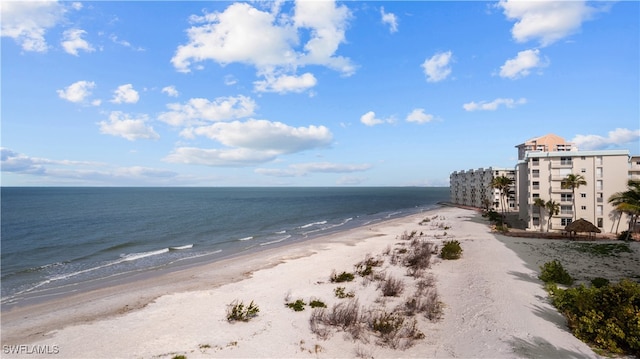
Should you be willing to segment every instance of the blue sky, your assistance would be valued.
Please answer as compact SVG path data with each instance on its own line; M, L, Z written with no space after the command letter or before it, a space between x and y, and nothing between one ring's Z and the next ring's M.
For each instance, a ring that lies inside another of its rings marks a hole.
M516 144L552 132L586 150L625 149L640 155L640 2L535 1L463 2L400 1L172 2L64 2L2 1L1 73L2 186L269 186L276 185L307 186L359 185L364 186L447 186L450 172L482 167L513 167L517 160Z

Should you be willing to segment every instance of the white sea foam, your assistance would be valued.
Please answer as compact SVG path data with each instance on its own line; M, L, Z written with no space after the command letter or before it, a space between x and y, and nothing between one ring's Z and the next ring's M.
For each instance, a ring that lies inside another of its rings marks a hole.
M169 252L169 248L165 248L159 250L144 252L128 254L121 255L121 259L122 257L124 261L131 261L151 256L162 254Z
M248 237L240 238L239 241L246 241L251 240L255 237L251 236L250 236Z
M325 224L327 223L326 219L325 221L315 222L303 225L299 227L298 228L302 229L312 227L312 226Z
M260 246L263 246L278 243L283 241L291 237L291 235L288 235L282 238L267 242L261 243Z
M187 245L179 246L169 247L170 250L180 250L189 249L193 248L193 244L189 244Z

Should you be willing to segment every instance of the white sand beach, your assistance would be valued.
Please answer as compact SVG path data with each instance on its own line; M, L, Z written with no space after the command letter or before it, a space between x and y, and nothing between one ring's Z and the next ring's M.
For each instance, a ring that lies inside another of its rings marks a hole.
M560 259L580 281L595 276L616 276L640 273L639 243L632 243L635 253L613 258L580 257L580 252L563 250L562 241L495 236L475 211L452 207L442 208L287 246L157 276L2 313L3 358L172 358L177 355L193 358L465 358L599 358L592 350L569 332L563 318L547 301L547 295L537 277L538 266L549 260ZM393 265L392 255L408 244L401 236L414 230L421 239L441 246L443 240L458 239L463 249L462 259L454 260L433 259L421 279L432 278L442 305L440 319L430 320L420 313L405 318L405 322L416 321L416 328L424 337L402 342L394 347L366 328L356 336L336 327L326 327L322 338L311 331L310 318L314 310L308 304L303 311L296 312L284 304L301 299L307 304L314 299L324 302L330 310L335 304L356 300L363 313L391 312L412 297L419 279L409 276L406 267ZM375 282L357 275L353 282L334 283L330 281L332 273L354 272L354 266L368 256L384 260L374 271L403 281L405 290L397 297L384 297ZM239 299L247 304L253 300L259 308L259 314L247 322L229 322L226 317L229 304ZM335 289L342 286L354 299L336 297ZM39 350L50 350L49 354L33 354ZM21 345L20 353L7 353L8 349L18 350ZM420 224L427 217L429 222Z

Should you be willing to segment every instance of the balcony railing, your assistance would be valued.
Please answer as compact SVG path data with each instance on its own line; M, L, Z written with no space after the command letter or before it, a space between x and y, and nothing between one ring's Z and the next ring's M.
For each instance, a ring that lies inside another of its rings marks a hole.
M572 168L573 166L573 165L572 161L551 161L551 168Z

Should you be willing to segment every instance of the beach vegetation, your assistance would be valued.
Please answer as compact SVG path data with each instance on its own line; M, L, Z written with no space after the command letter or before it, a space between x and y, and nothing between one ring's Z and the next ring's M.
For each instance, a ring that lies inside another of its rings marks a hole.
M617 236L617 240L623 241L627 241L631 239L632 238L631 235L630 231L626 230L621 232Z
M391 276L386 276L378 285L378 289L381 289L383 296L388 297L395 297L400 295L404 290L405 285L403 281L399 279L395 278Z
M629 228L628 228L626 240L632 239L632 233L635 232L635 226L640 216L640 180L628 180L627 185L627 190L625 191L615 193L609 197L608 202L614 206L618 212L627 214L629 221Z
M409 269L409 274L416 278L422 275L425 269L429 268L431 264L431 257L434 253L434 244L430 242L418 240L414 240L404 259L404 263Z
M292 309L297 312L302 311L303 311L306 304L303 299L299 299L294 302L292 302L286 303L286 306Z
M601 277L597 277L595 278L594 278L590 281L592 286L597 288L601 288L605 286L609 285L610 281L608 279Z
M577 251L590 254L595 256L606 257L612 256L617 257L621 253L633 253L633 251L628 243L592 243L579 242L575 243L571 243L571 247Z
M463 251L461 247L460 242L456 240L447 240L449 241L444 241L443 245L440 251L440 258L450 260L453 259L459 259L461 256Z
M570 285L573 284L574 280L570 274L565 270L561 263L557 260L553 260L553 261L545 263L540 267L541 271L539 278L541 280L545 283L554 283L566 285Z
M245 305L242 301L238 301L236 300L229 305L227 311L227 319L229 322L238 321L248 321L259 314L259 307L252 300L249 305Z
M423 339L425 336L418 328L416 319L407 320L401 313L395 312L377 311L368 315L368 326L379 338L378 344L389 347L393 349L405 349L413 345L413 342L418 339Z
M548 233L551 228L551 224L553 217L559 214L560 213L560 209L561 207L559 203L553 200L550 200L545 203L545 208L547 212L548 217L547 222L547 231Z
M311 308L326 308L327 306L324 302L320 300L315 299L311 301L310 300L309 306L310 304Z
M188 358L184 355L176 355L171 358L173 359L186 359Z
M588 287L583 285L566 289L561 289L554 285L547 286L554 306L567 318L568 326L576 337L606 351L617 354L640 356L640 319L638 315L640 311L640 284L628 279L624 279L617 283L605 285L601 287L594 286Z
M506 198L509 194L511 187L514 182L514 180L503 175L498 177L493 178L491 184L491 188L499 190L500 196L500 201L502 213L501 218L501 223L504 224L505 215L506 209Z
M373 275L373 267L380 267L384 262L384 260L380 258L375 258L368 254L367 253L364 260L360 262L355 265L355 272L362 277L367 277Z
M345 287L337 287L334 289L334 293L336 297L342 299L347 298L351 298L355 296L355 294L353 291L347 292Z
M330 281L333 283L349 282L354 280L355 278L354 274L343 271L342 273L338 274L334 271L331 276Z
M400 237L401 240L405 240L406 241L411 240L416 237L418 231L414 230L410 233L409 233L406 231L403 232L403 233Z

